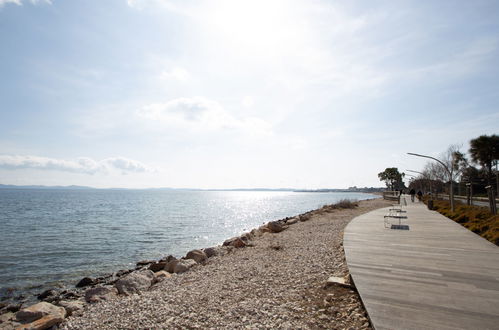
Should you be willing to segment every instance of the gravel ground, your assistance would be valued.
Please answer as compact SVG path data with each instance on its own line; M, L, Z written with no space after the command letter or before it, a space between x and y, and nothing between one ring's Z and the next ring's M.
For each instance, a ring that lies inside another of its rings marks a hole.
M316 210L309 221L295 223L281 233L265 233L251 241L255 246L229 250L227 254L210 258L205 265L197 265L186 273L175 275L159 283L139 295L121 297L87 306L80 315L70 317L60 326L65 329L115 329L160 328L243 328L302 329L317 328L340 329L371 329L366 313L355 290L347 287L335 286L325 287L326 280L331 276L343 277L349 274L342 245L344 228L351 219L363 213L389 205L384 200L361 201L358 208L329 211Z

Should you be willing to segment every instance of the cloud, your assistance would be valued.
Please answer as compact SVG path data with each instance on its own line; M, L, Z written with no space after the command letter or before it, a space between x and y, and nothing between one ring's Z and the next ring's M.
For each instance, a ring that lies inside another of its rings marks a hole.
M262 134L269 133L271 129L271 125L259 118L252 117L244 118L236 118L223 108L218 102L200 97L192 98L179 98L168 101L164 103L155 103L145 106L137 112L139 116L150 120L169 125L176 126L190 127L194 129L210 129L214 130L221 129L239 129L254 134Z
M22 0L0 0L0 7L4 6L5 4L12 3L17 5L20 6L24 3L23 2ZM30 0L29 2L34 5L36 5L39 3L53 4L51 0Z
M132 173L140 173L153 171L149 167L138 161L121 157L113 157L98 161L85 157L81 157L75 160L67 160L27 155L0 155L0 168L13 170L20 169L31 169L48 170L86 174L107 173L114 171L119 171L123 174Z

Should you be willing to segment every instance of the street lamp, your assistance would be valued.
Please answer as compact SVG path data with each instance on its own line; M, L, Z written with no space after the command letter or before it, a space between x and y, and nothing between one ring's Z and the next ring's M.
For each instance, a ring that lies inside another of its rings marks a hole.
M412 170L407 169L406 171L415 173L419 174L424 178L428 175L426 174L418 171ZM428 179L429 185L430 194L432 194L432 190L431 179Z
M409 155L416 156L420 157L427 158L434 160L441 164L445 170L446 170L449 175L450 181L450 197L451 211L454 212L454 204L453 185L453 175L451 170L441 161L436 158L430 156L413 153L408 153Z

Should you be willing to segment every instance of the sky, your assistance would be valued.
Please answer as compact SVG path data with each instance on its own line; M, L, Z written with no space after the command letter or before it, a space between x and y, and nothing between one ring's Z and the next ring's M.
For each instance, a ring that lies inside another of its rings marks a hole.
M376 175L388 167L421 171L427 160L407 155L407 151L437 157L453 144L462 145L462 151L468 151L471 138L499 133L499 1L430 1L208 0L118 0L96 1L74 0L0 0L0 183L23 185L83 185L96 187L273 188L286 187L312 189L383 186Z

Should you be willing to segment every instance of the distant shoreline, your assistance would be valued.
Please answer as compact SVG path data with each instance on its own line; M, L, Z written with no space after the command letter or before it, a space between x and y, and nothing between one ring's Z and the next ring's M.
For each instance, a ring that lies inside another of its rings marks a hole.
M94 187L73 185L65 186L26 185L12 185L0 184L0 189L28 189L51 190L142 190L150 190L155 191L159 190L170 191L249 191L249 192L253 191L286 192L316 192L320 193L337 192L371 193L386 191L386 188L379 187L349 188L345 189L337 188L309 189L289 188L232 188L224 189L212 188L208 189L196 188L173 188L169 187L151 188L98 188Z

